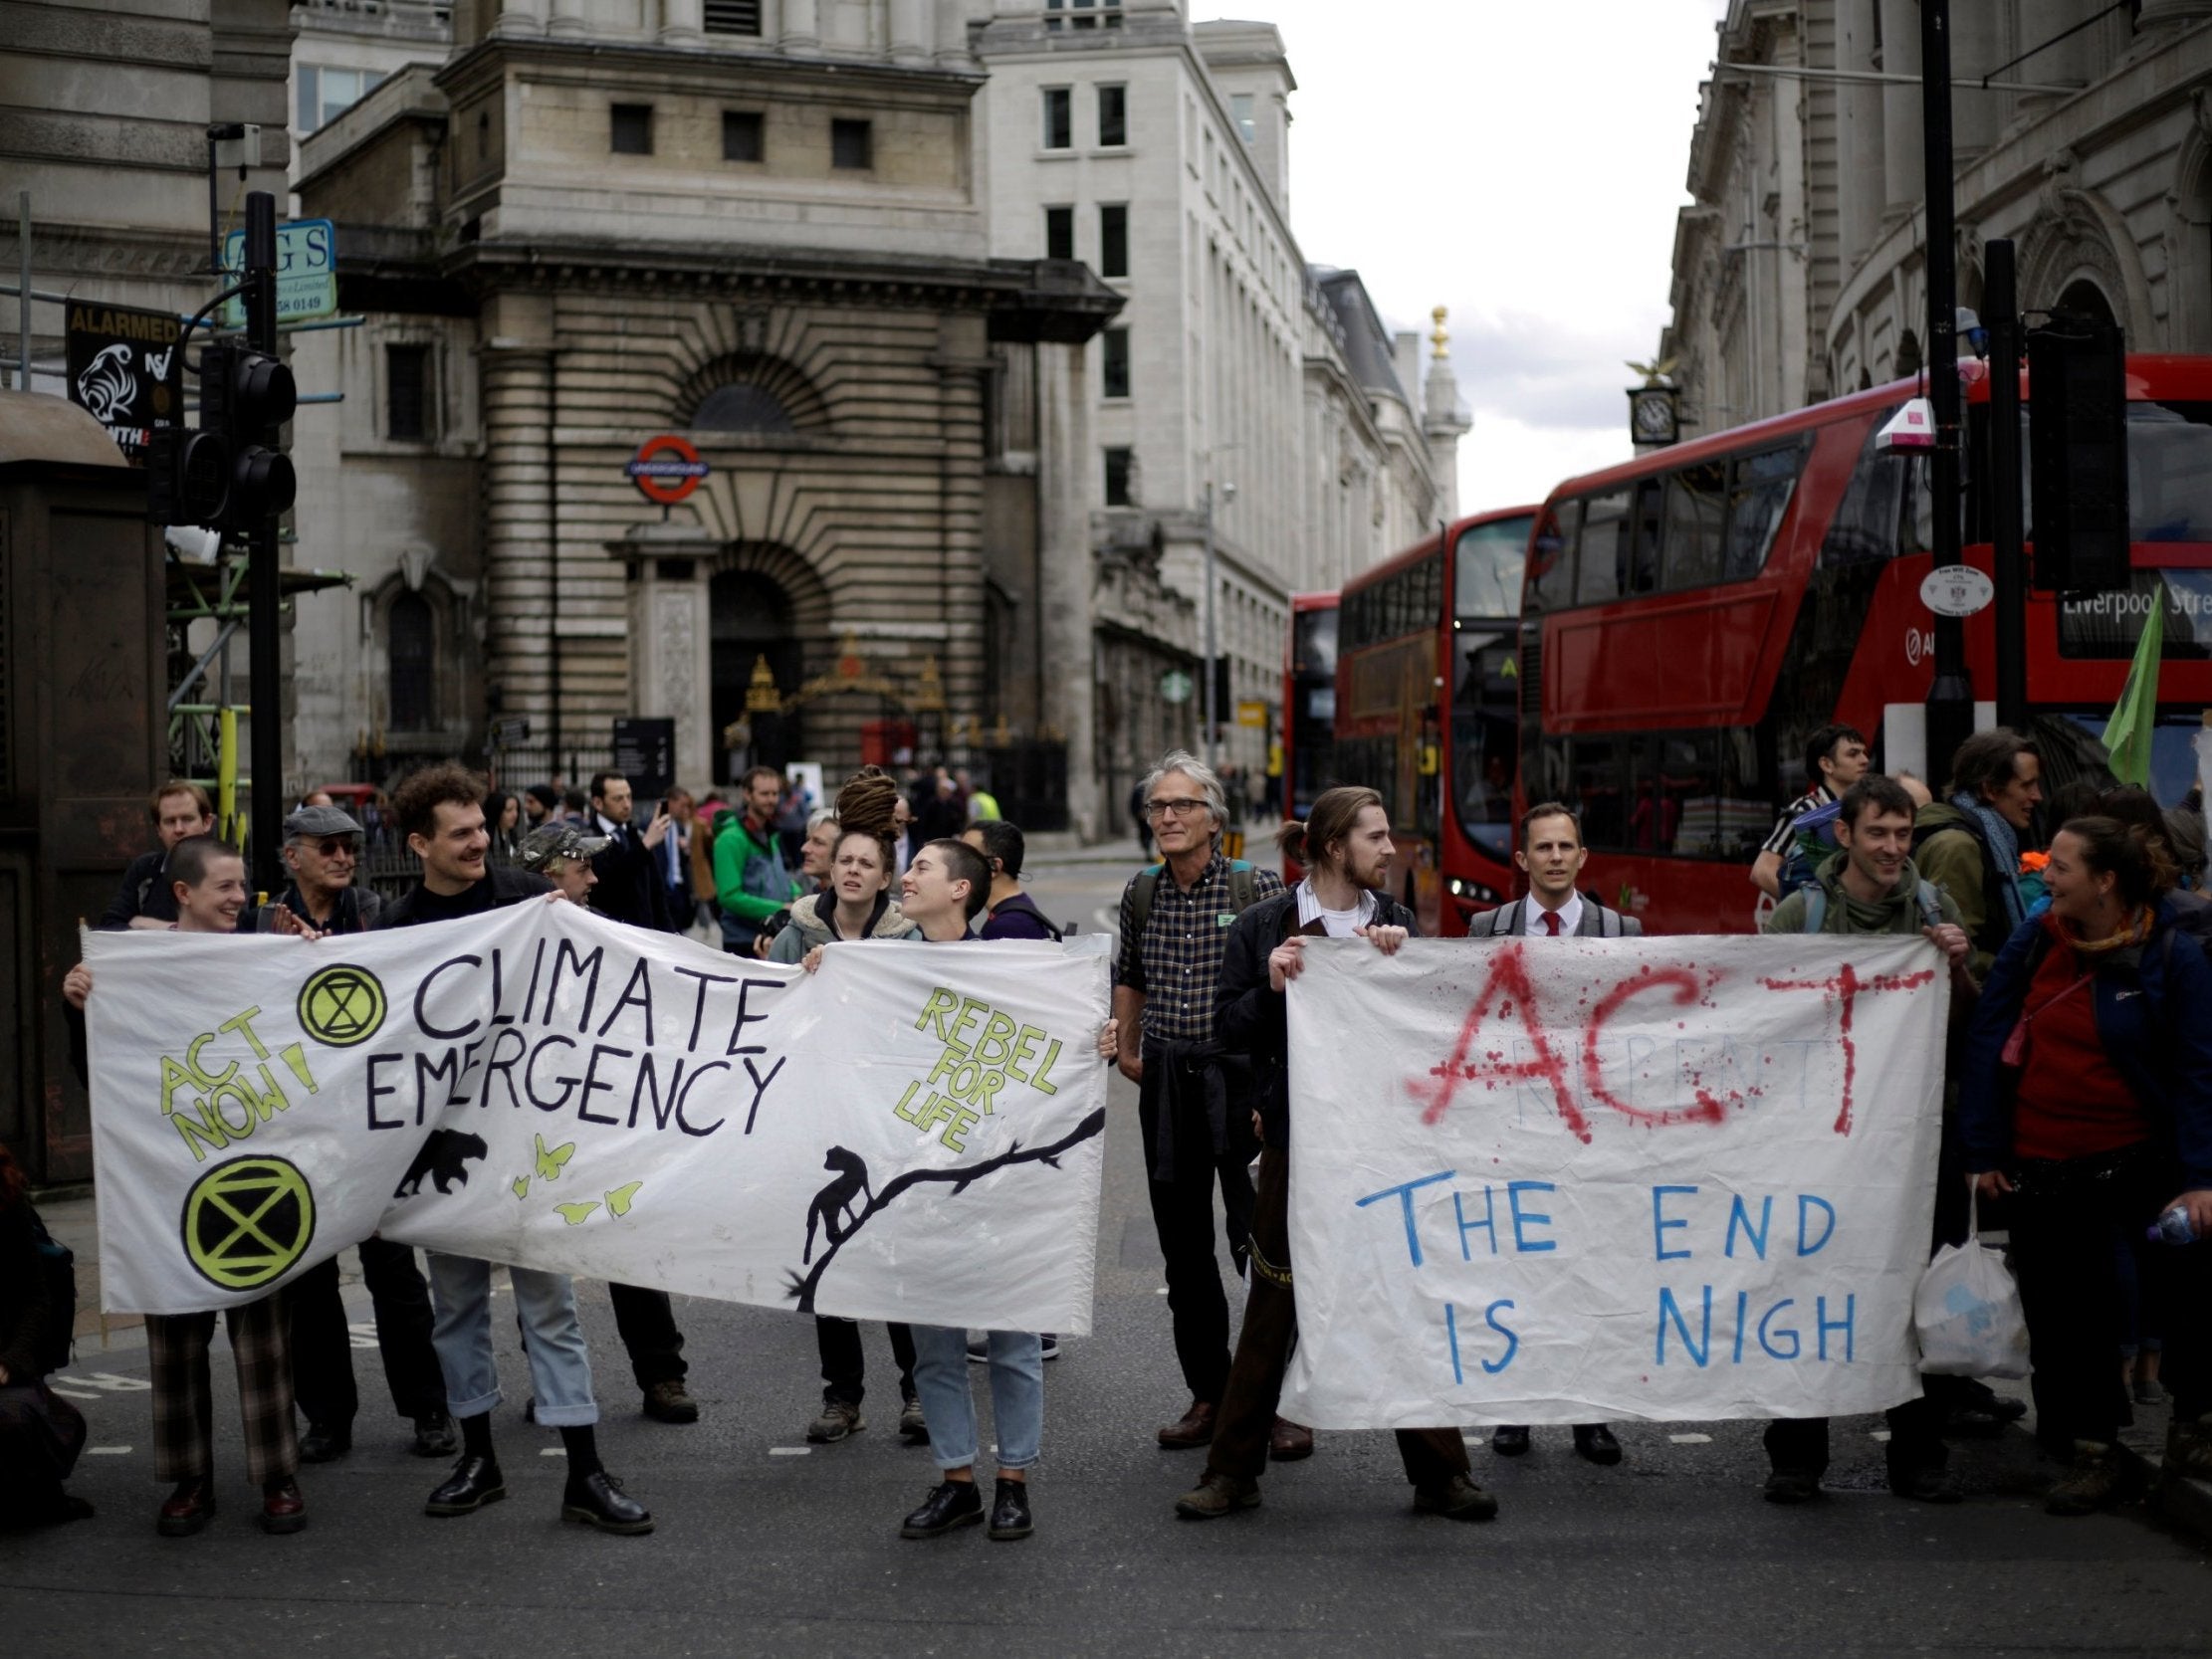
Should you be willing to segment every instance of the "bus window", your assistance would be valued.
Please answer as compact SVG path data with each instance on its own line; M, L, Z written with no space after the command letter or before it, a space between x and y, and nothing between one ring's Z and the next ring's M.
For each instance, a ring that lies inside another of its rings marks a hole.
M2130 537L2135 542L2212 542L2212 405L2130 401L2125 409Z
M1517 686L1514 638L1510 632L1485 630L1456 632L1451 723L1451 781L1455 810L1464 834L1480 849L1501 862L1509 860L1516 747Z
M1545 514L1531 543L1528 591L1533 611L1552 612L1567 608L1572 602L1574 574L1574 542L1580 524L1581 503L1565 502Z
M1710 731L1662 735L1659 742L1659 767L1649 807L1657 819L1654 844L1659 851L1707 859L1719 855L1717 772L1717 737ZM1638 810L1645 810L1648 803L1640 798Z
M2058 632L2060 654L2067 658L2123 659L2133 656L2152 605L2163 601L2161 653L2165 661L2202 661L2212 656L2212 570L2171 568L2134 571L2129 589L2060 598Z
M1529 519L1523 515L1468 527L1459 537L1454 547L1454 585L1453 616L1464 619L1501 620L1519 615L1523 570L1528 556Z
M1724 557L1723 580L1740 580L1756 575L1763 567L1791 496L1804 453L1804 445L1797 442L1785 447L1731 460L1730 515Z
M1572 742L1574 798L1579 802L1585 846L1595 849L1620 849L1628 844L1628 815L1625 809L1623 740L1616 737L1577 737Z
M1657 591L1659 585L1662 479L1641 481L1637 488L1633 520L1629 533L1629 564L1623 586L1626 593L1643 594Z
M1723 463L1709 462L1681 469L1666 480L1664 535L1664 585L1671 590L1711 585L1720 580L1723 510L1725 504Z
M1582 523L1578 543L1578 573L1573 594L1576 605L1605 603L1621 597L1626 573L1630 499L1625 488L1584 499L1582 506Z
M1876 436L1896 411L1894 407L1880 410L1873 417L1854 470L1823 540L1819 563L1828 566L1890 559L1900 551L1899 536L1908 472L1908 460L1903 454L1878 454Z
M1754 860L1776 818L1778 796L1763 764L1759 727L1729 727L1719 731L1717 787L1717 857L1749 864Z

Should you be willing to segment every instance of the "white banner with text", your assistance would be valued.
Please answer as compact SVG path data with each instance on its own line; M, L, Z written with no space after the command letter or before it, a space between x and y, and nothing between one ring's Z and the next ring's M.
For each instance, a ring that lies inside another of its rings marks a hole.
M1919 1393L1911 1297L1928 1258L1949 987L1934 948L1917 937L1706 937L1410 944L1390 958L1359 941L1316 942L1289 993L1291 1105L1290 1231L1299 1334L1282 1411L1325 1429L1828 1415L1884 1409Z
M174 1314L252 1301L370 1233L455 1254L744 1303L858 1318L1081 1335L1089 1331L1107 1078L1094 1046L1109 1011L1105 957L1048 944L868 942L830 948L818 973L726 955L682 937L624 927L565 904L539 902L474 919L311 943L272 935L93 933L86 947L95 982L88 1013L104 1302L108 1310Z

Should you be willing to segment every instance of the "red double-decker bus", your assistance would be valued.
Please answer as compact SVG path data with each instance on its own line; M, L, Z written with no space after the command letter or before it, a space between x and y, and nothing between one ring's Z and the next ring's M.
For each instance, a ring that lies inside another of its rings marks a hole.
M1429 933L1462 935L1468 915L1495 905L1512 892L1511 836L1519 710L1516 638L1532 508L1515 508L1466 517L1346 584L1341 593L1338 629L1336 781L1376 787L1388 806L1397 835L1403 895Z
M1916 388L1900 382L1695 441L1562 484L1543 507L1530 546L1523 600L1520 802L1558 798L1579 805L1590 851L1586 885L1661 933L1753 930L1770 903L1748 881L1749 866L1784 805L1805 790L1804 741L1820 725L1841 721L1866 732L1881 770L1917 772L1940 794L1950 757L1926 755L1924 706L1932 675L1934 619L1918 595L1933 558L1926 456L1878 453L1877 433ZM2191 742L2212 690L2212 358L2130 356L2126 375L2133 587L2077 599L2030 591L2024 632L2031 733L2041 747L2046 794L2073 778L2108 778L2100 739L2152 604L2165 607L2153 788L2170 805L2186 792L2196 771ZM1990 574L1988 371L1965 362L1964 561ZM1994 607L1964 621L1967 667L1978 696L1995 687ZM1982 703L1975 724L1994 724L1994 705Z

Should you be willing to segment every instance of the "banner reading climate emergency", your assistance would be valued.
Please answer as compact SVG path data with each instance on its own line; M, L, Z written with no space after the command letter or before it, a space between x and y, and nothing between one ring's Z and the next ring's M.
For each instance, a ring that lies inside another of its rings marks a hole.
M1388 959L1360 941L1314 942L1288 995L1292 1095L1291 1251L1300 1329L1283 1413L1327 1429L1826 1415L1882 1409L1919 1393L1910 1300L1928 1255L1949 983L1933 947L1915 938L1713 938L1504 941L1492 948L1416 940Z
M1109 1007L1104 958L1019 942L956 949L912 943L855 943L827 951L818 974L714 952L685 938L623 927L564 904L530 903L467 921L327 940L137 933L91 934L90 1054L105 1307L171 1314L251 1301L374 1231L401 1242L548 1270L805 1312L993 1329L1089 1331L1106 1079L1094 1048Z

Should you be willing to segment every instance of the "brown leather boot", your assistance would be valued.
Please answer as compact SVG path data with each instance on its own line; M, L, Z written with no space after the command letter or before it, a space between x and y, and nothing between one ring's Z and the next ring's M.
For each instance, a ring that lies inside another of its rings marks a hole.
M1157 1435L1159 1444L1166 1449L1195 1449L1209 1445L1215 1438L1217 1406L1211 1402L1194 1399L1189 1409L1178 1422L1159 1428Z

